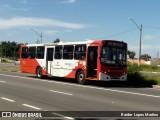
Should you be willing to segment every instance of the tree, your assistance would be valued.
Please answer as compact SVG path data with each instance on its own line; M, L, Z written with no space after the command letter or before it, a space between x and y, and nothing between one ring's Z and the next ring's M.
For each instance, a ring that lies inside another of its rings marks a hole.
M144 61L149 61L151 58L151 56L147 54L143 54L142 56L141 54L141 59L146 60Z
M136 55L135 51L129 51L128 49L128 54L130 59L134 59L135 55Z
M57 39L52 42L55 43L59 43L60 41L60 39L59 38L55 38Z
M0 45L0 53L1 57L13 58L11 59L15 58L13 59L18 58L19 58L19 52L20 44L19 46L16 42L12 41L14 42L6 41L2 41Z

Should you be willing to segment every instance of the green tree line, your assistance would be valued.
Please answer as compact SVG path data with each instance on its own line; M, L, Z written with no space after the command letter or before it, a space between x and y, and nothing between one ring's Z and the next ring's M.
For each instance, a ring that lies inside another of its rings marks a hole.
M0 57L3 58L9 58L15 60L19 58L19 54L20 44L17 44L17 43L13 41L14 42L7 41L4 41L0 42Z

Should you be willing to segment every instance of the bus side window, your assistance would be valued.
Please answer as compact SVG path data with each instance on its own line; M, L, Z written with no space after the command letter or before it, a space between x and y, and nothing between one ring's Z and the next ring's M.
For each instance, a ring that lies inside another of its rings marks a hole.
M72 45L65 45L63 49L63 59L73 59L73 54L74 46Z
M74 58L74 59L79 60L84 60L86 57L86 45L75 45Z
M29 47L29 57L30 59L34 59L36 55L36 47Z
M62 57L62 46L55 46L55 51L54 58L57 59L61 59Z
M44 50L45 50L43 46L39 46L41 47L37 47L37 51L36 58L39 59L44 59Z
M21 58L28 58L28 47L22 47L22 51Z

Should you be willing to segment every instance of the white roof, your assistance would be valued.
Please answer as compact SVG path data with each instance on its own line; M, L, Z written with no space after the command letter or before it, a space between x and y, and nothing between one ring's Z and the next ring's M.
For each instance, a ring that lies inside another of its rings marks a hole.
M50 43L36 44L29 44L26 46L49 46L62 45L73 45L77 44L75 45L80 44L89 44L93 42L93 40L86 40L88 41L84 41L70 42L62 42L62 41L58 43Z

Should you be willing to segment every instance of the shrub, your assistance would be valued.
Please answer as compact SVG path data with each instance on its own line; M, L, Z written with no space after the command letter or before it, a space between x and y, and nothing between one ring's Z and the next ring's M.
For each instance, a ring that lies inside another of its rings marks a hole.
M141 72L132 72L128 73L128 82L133 85L147 86L156 85L158 84L158 81L152 78L148 78L140 73Z

